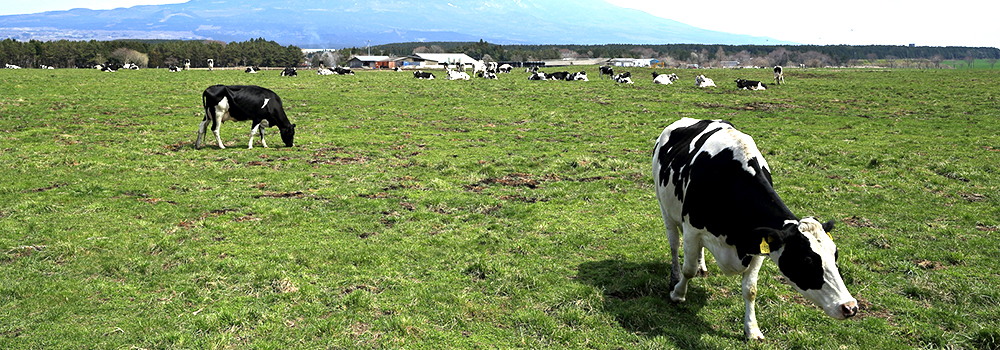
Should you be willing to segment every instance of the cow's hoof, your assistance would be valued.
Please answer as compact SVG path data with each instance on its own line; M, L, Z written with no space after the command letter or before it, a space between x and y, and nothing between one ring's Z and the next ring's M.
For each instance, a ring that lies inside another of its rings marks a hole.
M765 340L765 338L762 333L758 330L756 330L747 335L748 342L749 341L761 341Z
M708 276L708 272L707 269L703 269L705 270L700 270L696 271L696 276L699 277L704 277Z

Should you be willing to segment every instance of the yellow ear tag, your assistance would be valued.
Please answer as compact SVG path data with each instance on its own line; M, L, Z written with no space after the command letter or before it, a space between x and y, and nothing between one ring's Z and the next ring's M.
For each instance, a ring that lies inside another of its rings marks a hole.
M762 237L762 241L760 245L760 250L761 254L769 254L770 252L769 244L766 242L765 238Z
M833 235L828 232L826 232L828 236L831 240L833 240L832 236Z

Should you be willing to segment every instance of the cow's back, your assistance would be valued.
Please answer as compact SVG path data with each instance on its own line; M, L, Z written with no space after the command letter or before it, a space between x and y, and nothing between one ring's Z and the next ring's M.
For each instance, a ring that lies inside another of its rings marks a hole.
M781 227L786 219L796 219L773 190L770 169L751 137L737 130L728 122L720 120L700 120L684 118L667 127L659 137L654 150L653 173L657 196L667 215L679 223L686 222L697 228L707 230L715 236L727 236L727 244L736 245L736 240L758 227Z

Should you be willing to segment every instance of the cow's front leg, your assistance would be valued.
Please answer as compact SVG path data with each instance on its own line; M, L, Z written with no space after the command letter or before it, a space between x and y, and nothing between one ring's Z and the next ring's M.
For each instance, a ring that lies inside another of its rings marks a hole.
M260 123L253 125L251 131L249 140L248 149L252 149L253 147L254 138L258 131L260 127Z
M754 256L746 270L743 272L742 285L742 293L745 304L745 310L744 327L745 335L748 340L763 340L764 336L760 330L756 319L755 310L755 300L757 293L757 285L758 273L765 256Z

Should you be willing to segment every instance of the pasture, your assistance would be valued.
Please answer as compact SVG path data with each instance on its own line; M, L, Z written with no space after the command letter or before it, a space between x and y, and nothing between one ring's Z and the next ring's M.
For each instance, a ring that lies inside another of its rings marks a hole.
M871 349L924 348L993 349L1000 347L1000 122L1000 71L786 69L786 84L763 91L735 91L735 78L772 82L770 70L659 70L681 76L675 85L652 85L648 69L632 69L634 86L599 80L591 65L589 82L528 81L524 72L471 81L417 80L408 72L359 72L354 76L318 76L306 69L293 79L269 70L257 76L236 71L187 71L0 70L0 348L9 349L467 348L720 349ZM833 321L782 282L774 262L766 261L760 273L757 318L767 341L747 344L743 338L739 276L723 276L708 254L709 276L692 281L685 304L671 303L668 293L669 247L652 188L651 149L662 128L681 117L729 120L754 139L772 168L776 191L795 214L835 220L841 274L862 310L848 321ZM255 84L277 91L297 132L293 149L282 147L276 128L268 129L269 148L246 149L250 123L225 123L220 131L228 149L192 147L202 115L201 92L212 84ZM695 89L696 73L716 80L717 88Z

